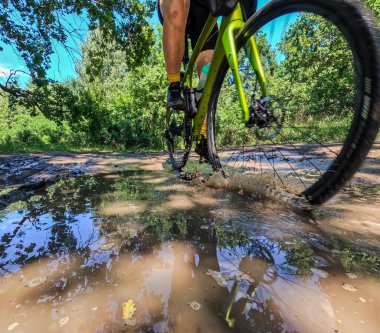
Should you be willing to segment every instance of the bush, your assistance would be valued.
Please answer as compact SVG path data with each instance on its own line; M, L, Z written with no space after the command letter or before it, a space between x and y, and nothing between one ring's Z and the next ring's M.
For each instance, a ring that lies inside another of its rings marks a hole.
M72 130L66 123L58 124L48 119L42 114L32 116L29 114L23 113L16 116L11 124L5 127L3 131L0 132L0 149L3 151L29 150L29 148L40 149L46 149L52 146L67 144L72 143Z

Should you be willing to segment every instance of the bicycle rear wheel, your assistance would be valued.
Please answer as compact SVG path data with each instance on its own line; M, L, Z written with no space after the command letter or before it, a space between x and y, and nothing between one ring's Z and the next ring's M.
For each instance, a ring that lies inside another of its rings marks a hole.
M359 2L350 0L273 0L251 17L236 38L239 55L239 71L243 80L243 87L252 112L255 116L249 128L240 122L240 107L226 59L221 64L210 98L208 113L208 135L209 153L214 170L223 169L227 177L231 172L254 173L271 172L282 185L298 195L303 196L312 204L321 204L335 194L353 175L360 167L378 134L380 119L380 37L375 22ZM255 80L255 76L244 56L244 46L251 35L255 38L261 55L270 93L276 97L259 100L262 93ZM261 116L254 113L256 103L260 103L266 111Z
M180 111L172 108L167 108L165 117L166 127L165 131L164 136L167 142L168 154L169 152L170 163L175 170L180 171L186 164L190 153L191 145L191 139L189 133L191 122L188 118L184 111Z

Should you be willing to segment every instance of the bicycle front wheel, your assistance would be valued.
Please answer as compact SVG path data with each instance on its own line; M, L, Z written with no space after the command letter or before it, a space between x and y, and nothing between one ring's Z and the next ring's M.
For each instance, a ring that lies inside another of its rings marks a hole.
M239 70L252 117L249 127L240 122L241 112L233 79L225 58L216 77L210 99L208 113L208 135L209 153L214 170L223 169L227 177L231 172L254 173L272 173L279 182L297 195L304 196L311 204L321 204L335 194L353 175L360 167L378 134L380 119L380 60L379 33L375 21L359 2L350 0L273 0L252 16L236 38L239 55ZM253 35L261 55L270 96L265 96L244 54L244 46Z

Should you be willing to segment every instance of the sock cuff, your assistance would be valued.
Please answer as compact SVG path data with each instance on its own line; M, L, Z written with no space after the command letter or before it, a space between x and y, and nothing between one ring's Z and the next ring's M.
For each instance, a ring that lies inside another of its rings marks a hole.
M179 72L175 74L168 74L168 79L169 83L178 82L180 81L180 72Z

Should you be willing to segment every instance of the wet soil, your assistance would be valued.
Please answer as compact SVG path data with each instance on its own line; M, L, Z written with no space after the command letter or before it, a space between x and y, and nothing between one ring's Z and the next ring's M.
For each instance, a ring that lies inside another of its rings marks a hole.
M163 153L120 153L45 153L23 154L0 155L0 209L4 208L10 203L27 198L36 189L48 186L62 179L66 179L78 176L113 173L137 165L139 169L149 171L163 169L163 165L167 162L167 155ZM287 156L298 169L307 169L311 165L307 160L307 156L313 156L313 167L316 163L324 169L334 156L333 151L340 151L340 146L333 144L326 144L325 148L312 146L308 147L303 145L304 154L305 158ZM373 146L363 166L352 181L353 183L380 185L380 142L376 142ZM191 156L194 162L190 167L191 171L198 167L195 156ZM289 163L283 162L283 171L288 171ZM293 147L289 147L289 152L295 153ZM266 168L271 169L269 162ZM320 160L315 159L320 155ZM279 168L279 162L275 166Z
M0 212L0 331L25 332L211 332L377 332L380 325L380 220L379 163L380 147L375 147L366 164L352 184L327 204L311 212L293 211L275 203L254 200L230 191L211 189L195 182L182 181L174 174L164 170L166 155L109 154L23 155L0 157L3 208ZM127 316L123 312L124 304L133 304Z

